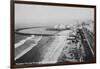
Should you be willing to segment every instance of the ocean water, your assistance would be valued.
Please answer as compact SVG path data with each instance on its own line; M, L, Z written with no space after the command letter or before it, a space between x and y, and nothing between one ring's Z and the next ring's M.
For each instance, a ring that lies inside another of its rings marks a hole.
M46 27L39 27L37 28L30 28L18 31L21 33L23 33L28 34L26 33L33 34L40 34L43 35L41 34L46 35L53 35L59 31L50 31L46 30ZM30 35L20 35L22 34L15 33L15 43L17 43L22 40L26 38L32 36Z
M30 36L31 35L25 35L15 34L15 43L17 43L22 40Z

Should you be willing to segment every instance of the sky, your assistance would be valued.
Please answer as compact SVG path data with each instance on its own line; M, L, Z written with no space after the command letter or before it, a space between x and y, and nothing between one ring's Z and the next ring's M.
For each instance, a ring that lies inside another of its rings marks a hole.
M84 20L82 21L89 20L94 20L94 9L92 8L85 8L73 7L69 7L53 6L41 5L37 5L21 4L15 4L15 27L26 27L41 26L53 26L58 24L62 24L66 25L73 24L77 23L77 21L81 21Z

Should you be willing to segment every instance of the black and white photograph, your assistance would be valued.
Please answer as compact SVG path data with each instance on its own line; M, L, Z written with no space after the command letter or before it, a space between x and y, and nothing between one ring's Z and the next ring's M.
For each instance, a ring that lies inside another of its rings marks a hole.
M64 6L59 6L36 4L27 4L15 3L14 6L14 38L15 36L14 45L14 60L16 65L34 64L38 65L43 64L57 64L66 62L67 63L79 63L88 62L92 62L94 61L96 56L95 51L95 26L94 28L95 22L95 11L94 7L90 7Z

